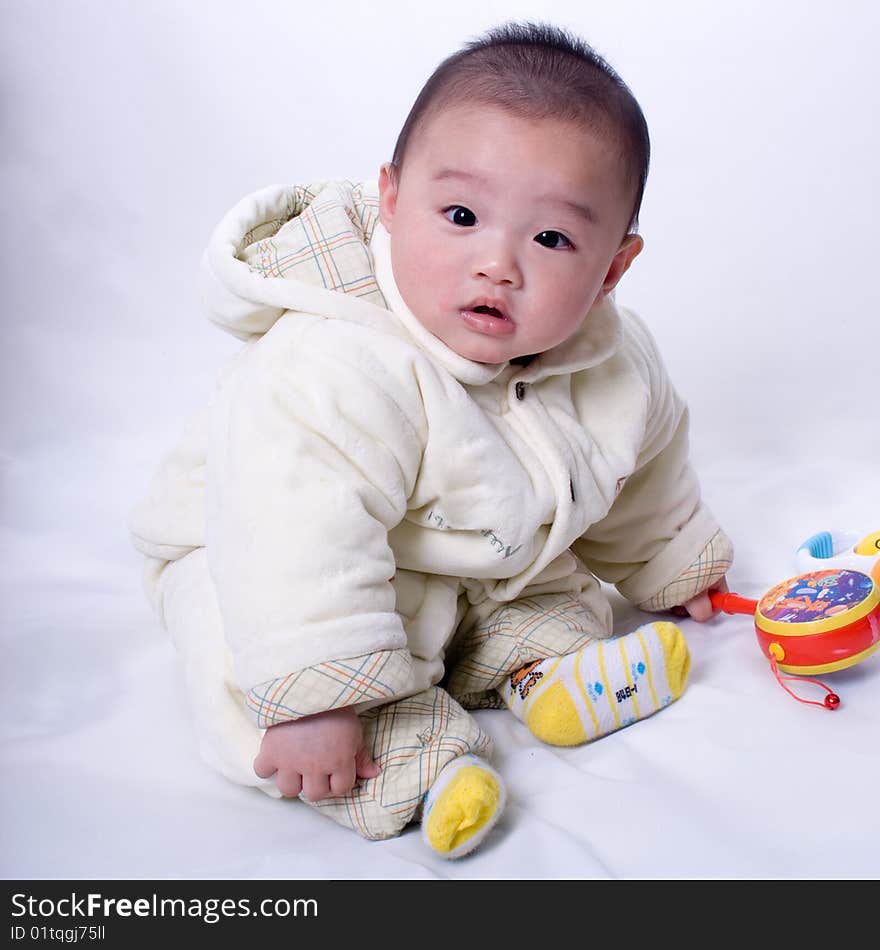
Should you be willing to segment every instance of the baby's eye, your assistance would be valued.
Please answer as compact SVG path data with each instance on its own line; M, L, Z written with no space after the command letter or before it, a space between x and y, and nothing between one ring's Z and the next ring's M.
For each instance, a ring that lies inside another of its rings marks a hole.
M471 210L463 206L451 206L443 210L443 214L454 224L464 227L473 227L476 223L476 217Z
M537 235L534 240L543 246L553 249L573 246L567 237L559 232L554 230L546 230ZM565 243L557 243L560 241Z

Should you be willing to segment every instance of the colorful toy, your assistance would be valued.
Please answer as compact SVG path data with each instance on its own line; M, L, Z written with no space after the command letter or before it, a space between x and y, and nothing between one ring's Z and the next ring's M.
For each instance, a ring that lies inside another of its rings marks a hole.
M823 531L813 535L801 544L796 554L796 568L802 572L837 567L843 567L861 571L872 576L875 582L880 586L880 530L860 538L860 533L849 531Z
M880 586L872 576L862 571L843 567L808 572L788 579L774 586L758 602L732 593L710 592L712 606L727 613L753 614L758 642L781 686L799 701L834 709L839 705L839 697L817 680L807 680L823 686L828 692L823 703L798 698L782 681L779 670L801 676L836 671L853 665L868 657L880 646Z

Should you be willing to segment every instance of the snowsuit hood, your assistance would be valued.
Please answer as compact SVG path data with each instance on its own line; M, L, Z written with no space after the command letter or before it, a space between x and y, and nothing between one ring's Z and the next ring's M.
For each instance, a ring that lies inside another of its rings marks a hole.
M233 207L218 224L203 255L200 272L200 295L209 320L241 340L251 340L266 333L286 311L320 314L410 337L463 384L478 385L498 377L508 364L480 364L460 357L423 327L404 302L393 278L389 235L380 221L377 185L345 181L324 181L304 186L274 185L248 196ZM522 378L530 383L551 375L574 372L602 362L617 350L622 340L621 320L613 301L606 297L595 304L577 334L532 361Z

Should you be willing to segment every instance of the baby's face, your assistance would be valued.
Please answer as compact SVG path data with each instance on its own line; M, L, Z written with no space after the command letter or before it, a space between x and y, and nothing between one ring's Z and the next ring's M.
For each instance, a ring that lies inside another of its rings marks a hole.
M495 363L547 350L576 333L597 298L611 291L643 245L640 237L626 234L633 198L612 145L570 121L519 119L498 108L472 104L447 108L429 120L409 146L400 182L393 184L386 164L380 171L380 216L391 237L392 268L398 288L408 307L426 328L459 355L478 362Z

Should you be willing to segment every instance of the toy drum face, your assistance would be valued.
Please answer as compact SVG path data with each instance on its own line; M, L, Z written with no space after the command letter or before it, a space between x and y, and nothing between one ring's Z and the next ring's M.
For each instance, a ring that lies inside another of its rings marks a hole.
M814 674L835 671L858 663L880 646L880 589L871 577L859 571L844 569L831 569L806 573L777 584L760 599L755 615L755 627L759 645L767 657L775 656L779 670L797 674Z

